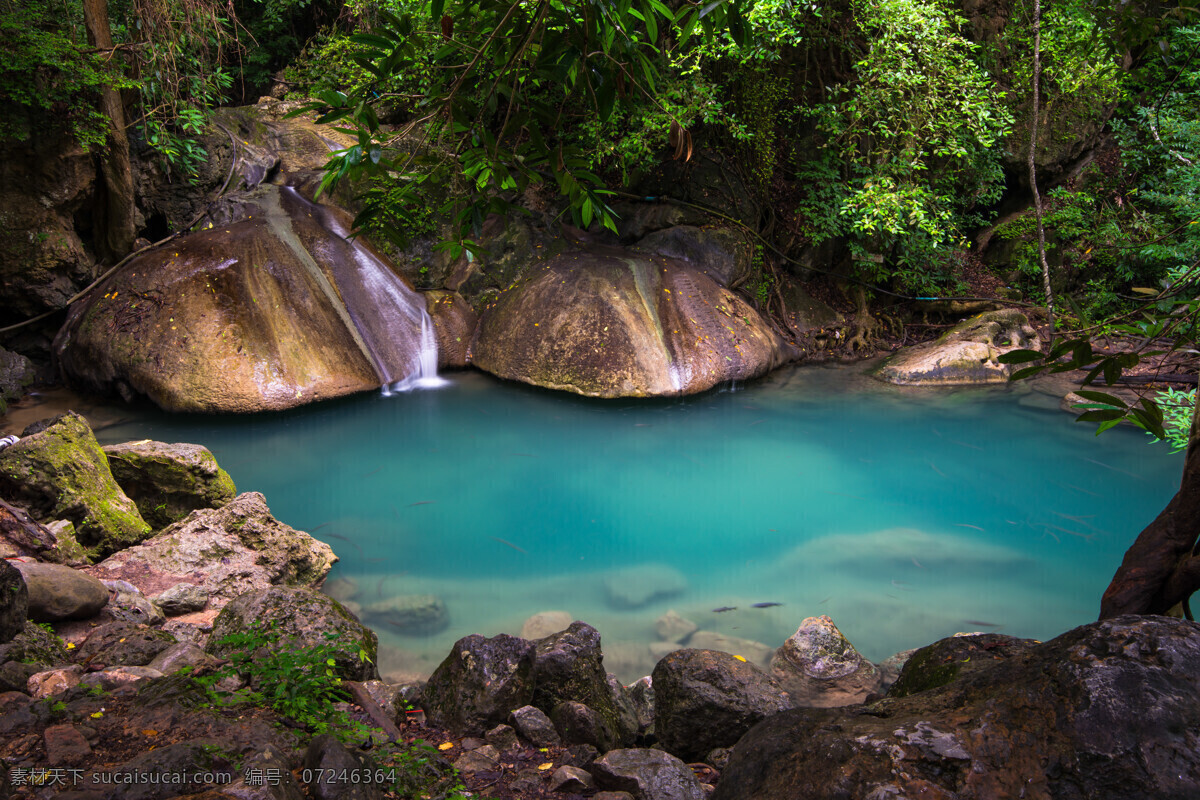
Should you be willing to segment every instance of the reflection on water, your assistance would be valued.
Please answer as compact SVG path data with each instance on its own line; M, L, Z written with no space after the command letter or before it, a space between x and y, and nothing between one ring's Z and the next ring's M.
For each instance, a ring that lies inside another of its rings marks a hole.
M342 560L329 578L328 590L364 609L387 601L418 621L407 634L379 622L381 669L392 676L428 674L467 633L519 633L524 619L540 611L562 610L601 629L608 668L627 681L647 672L668 646L658 642L654 622L671 608L700 627L691 642L761 653L752 642L778 646L806 616L828 613L860 650L873 660L963 630L986 629L1043 639L1095 618L1101 594L1133 536L1167 503L1178 483L1182 460L1135 431L1117 430L1099 437L1035 393L1009 387L950 392L883 387L855 369L786 369L740 390L672 401L596 401L505 384L475 373L459 374L441 391L364 396L251 419L150 415L100 432L104 442L141 438L197 442L211 448L242 490L263 491L276 517L329 542ZM428 599L391 597L434 594L450 623L442 630Z

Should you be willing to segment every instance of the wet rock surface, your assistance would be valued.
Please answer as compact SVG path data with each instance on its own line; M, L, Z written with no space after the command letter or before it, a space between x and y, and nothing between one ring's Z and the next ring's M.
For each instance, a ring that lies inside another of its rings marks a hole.
M1141 797L1175 800L1200 796L1200 766L1194 744L1200 736L1200 628L1194 623L1167 618L1129 616L1083 626L1049 641L991 662L991 667L960 675L946 685L850 710L794 709L766 719L740 740L714 796L715 800L922 796L985 800L998 797L1072 797L1107 800Z

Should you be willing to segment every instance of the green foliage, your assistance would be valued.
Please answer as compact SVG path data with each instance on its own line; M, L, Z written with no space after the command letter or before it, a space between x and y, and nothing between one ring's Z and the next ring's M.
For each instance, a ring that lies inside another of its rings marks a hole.
M0 139L26 140L32 135L45 136L48 131L68 131L83 148L90 150L105 146L109 120L97 110L100 91L110 85L118 89L129 88L134 84L121 74L117 64L105 60L87 45L80 18L65 20L44 4L33 0L5 0L0 6L0 100L6 112L0 116Z
M231 5L247 38L252 44L234 67L237 80L251 99L269 85L275 73L296 58L317 32L330 27L340 17L343 7L341 0L234 0Z
M316 646L300 646L292 637L282 641L277 631L261 629L227 636L219 642L220 647L231 652L229 664L220 670L196 679L217 705L230 705L245 702L268 707L308 730L318 733L333 733L344 740L365 738L366 727L348 718L345 713L334 708L334 703L346 698L341 679L336 672L336 657L340 651L334 644L339 636L327 633L327 642ZM248 680L250 686L236 693L224 692L215 687L223 678L240 676Z
M1187 448L1194 413L1197 391L1193 390L1166 389L1157 393L1154 400L1163 411L1165 436L1159 437L1152 432L1148 432L1155 442L1163 441L1170 445L1172 454L1183 451Z

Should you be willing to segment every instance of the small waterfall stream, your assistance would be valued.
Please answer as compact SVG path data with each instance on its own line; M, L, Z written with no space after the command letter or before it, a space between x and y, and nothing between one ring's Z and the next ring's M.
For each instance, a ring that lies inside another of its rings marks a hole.
M282 187L284 204L293 220L312 219L327 231L337 235L338 239L312 237L306 244L311 248L324 251L321 262L327 265L342 301L379 376L384 394L445 385L446 381L437 376L437 343L433 323L427 311L424 296L410 287L364 242L350 237L349 224L335 209L310 201L292 187Z

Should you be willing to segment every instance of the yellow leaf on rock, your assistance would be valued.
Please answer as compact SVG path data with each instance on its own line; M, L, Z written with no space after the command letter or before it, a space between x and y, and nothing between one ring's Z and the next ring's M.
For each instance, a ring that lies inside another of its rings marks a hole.
M738 660L742 662L746 662L747 660L746 658L740 655L735 654L733 657Z

